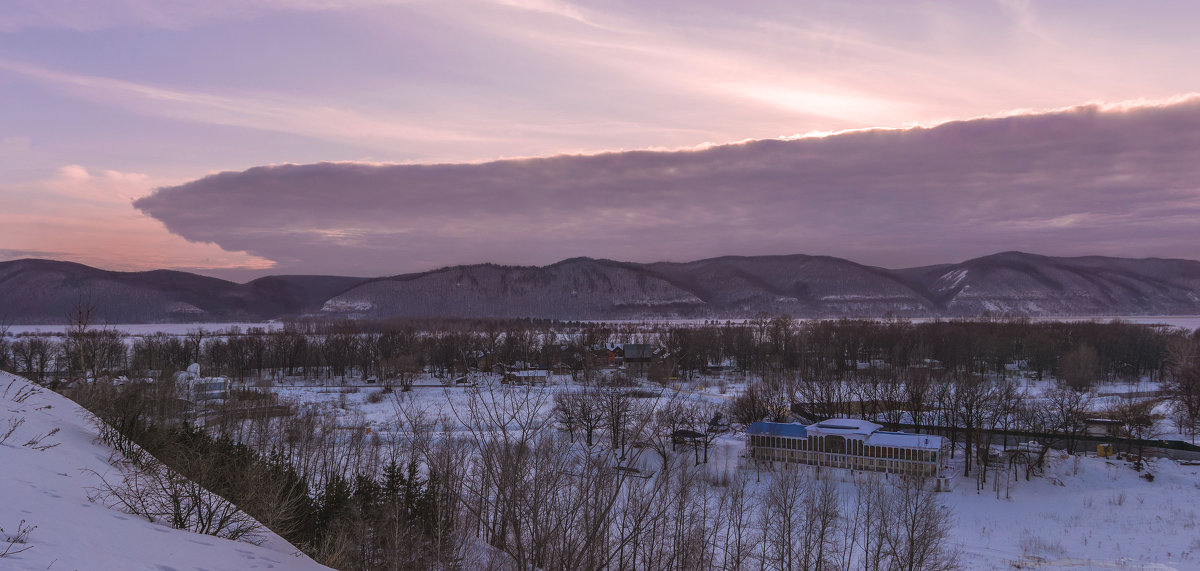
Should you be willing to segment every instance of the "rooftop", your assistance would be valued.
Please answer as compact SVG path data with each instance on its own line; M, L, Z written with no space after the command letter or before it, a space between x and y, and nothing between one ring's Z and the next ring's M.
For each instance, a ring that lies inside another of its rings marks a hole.
M783 423L763 422L761 421L750 424L746 429L749 434L798 438L806 438L807 434L806 427L802 425L793 423Z
M865 444L869 446L879 446L925 450L939 450L942 444L943 437L934 435L896 432L877 431L866 439Z
M799 438L806 438L811 434L812 436L849 435L860 436L866 445L906 448L924 450L939 450L943 443L943 437L937 435L884 431L881 425L860 419L837 418L806 426L794 423L755 422L747 427L747 434Z
M821 435L836 434L847 435L845 434L869 435L883 428L882 425L859 419L843 418L835 418L807 426L808 431Z
M548 376L550 372L543 370L522 370L509 373L512 375L518 377L537 377Z

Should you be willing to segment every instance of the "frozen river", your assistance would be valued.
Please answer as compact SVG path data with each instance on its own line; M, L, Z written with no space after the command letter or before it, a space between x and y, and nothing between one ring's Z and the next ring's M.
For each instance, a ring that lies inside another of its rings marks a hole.
M223 331L236 327L242 330L252 327L258 327L270 330L283 327L283 322L273 321L267 322L133 324L111 324L97 327L119 330L132 335L144 335L160 332L177 335L200 329L210 332ZM1143 324L1162 324L1194 331L1200 327L1200 316L1083 316L1041 317L1033 318L1034 321L1089 321L1106 322L1114 320ZM65 325L13 325L8 327L8 335L18 335L24 333L63 333L71 326ZM617 320L600 322L629 324L644 323L671 323L700 325L708 321L741 323L748 320L719 320L689 319L683 320L661 319L649 319L645 320ZM912 323L932 322L932 318L912 318Z

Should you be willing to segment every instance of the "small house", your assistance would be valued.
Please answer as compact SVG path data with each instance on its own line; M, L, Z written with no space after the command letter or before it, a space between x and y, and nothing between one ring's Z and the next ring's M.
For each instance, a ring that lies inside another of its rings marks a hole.
M506 384L529 385L539 384L544 385L548 384L550 371L529 369L530 370L523 370L507 371L503 373L502 383Z

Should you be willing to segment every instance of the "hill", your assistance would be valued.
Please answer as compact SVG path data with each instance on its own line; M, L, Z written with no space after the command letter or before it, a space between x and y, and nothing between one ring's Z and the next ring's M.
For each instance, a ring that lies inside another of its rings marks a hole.
M324 314L363 317L423 316L492 317L539 317L564 319L673 318L746 318L761 312L806 317L964 317L990 315L1055 316L1124 315L1200 315L1200 262L1187 260L1137 259L1096 257L1058 258L1008 251L953 264L894 270L868 266L834 257L800 255L714 258L690 262L641 264L579 258L544 267L460 266L369 281L331 298L321 308Z
M102 476L110 481L121 476L105 460L116 453L98 442L96 430L86 419L91 415L67 398L0 371L0 436L13 427L7 438L0 438L0 526L0 553L9 545L6 538L18 533L18 527L32 530L0 562L1 569L152 569L200 568L213 570L278 569L315 570L327 568L312 561L280 537L267 531L260 546L187 532L111 509L90 499Z
M0 318L9 323L67 323L78 306L85 304L95 308L94 323L133 323L227 321L258 321L317 310L326 299L361 282L361 278L310 276L273 276L242 284L181 271L159 270L140 272L120 272L103 270L76 263L33 259L0 262Z
M1200 312L1200 263L1188 260L1111 258L1098 256L1059 258L1016 252L1006 252L970 260L957 264L902 270L896 273L911 279L936 302L939 314L951 316L975 316L986 312L1036 316L1041 315L1188 315Z
M73 309L86 298L97 308L96 322L120 323L254 321L309 315L357 318L424 317L526 317L560 319L747 318L762 312L807 317L966 317L988 315L1053 316L1138 315L1200 315L1200 261L1155 258L1053 257L1017 252L1006 252L955 263L903 269L873 267L830 256L730 256L687 262L635 263L577 257L546 266L467 265L373 279L332 276L270 276L240 284L178 271L112 272L67 262L20 260L0 263L0 319L9 324L66 323Z

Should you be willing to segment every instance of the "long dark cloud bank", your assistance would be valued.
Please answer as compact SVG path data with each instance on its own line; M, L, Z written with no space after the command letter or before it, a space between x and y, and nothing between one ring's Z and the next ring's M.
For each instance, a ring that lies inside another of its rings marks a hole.
M792 140L763 140L692 151L659 152L637 151L465 164L388 166L336 163L261 167L210 176L143 197L134 205L189 240L214 242L228 250L244 250L279 262L276 272L384 275L462 263L542 264L577 255L636 261L687 260L726 254L804 253L834 255L873 265L899 267L960 260L997 251L1016 249L1056 255L1096 254L1200 258L1200 97L1169 104L1115 108L1085 106L1059 112L953 122L930 128L867 131Z

